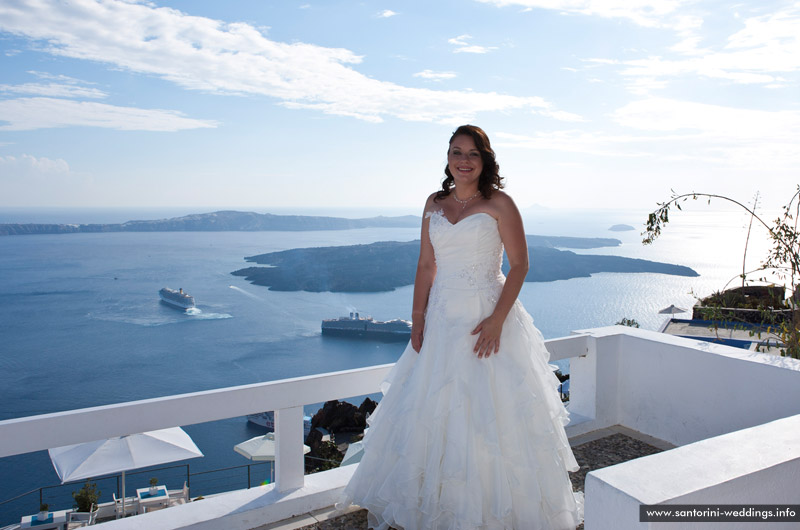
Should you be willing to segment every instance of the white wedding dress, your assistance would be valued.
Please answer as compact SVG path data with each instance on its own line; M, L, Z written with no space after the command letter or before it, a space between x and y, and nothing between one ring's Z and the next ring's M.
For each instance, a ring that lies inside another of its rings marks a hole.
M581 519L581 498L573 492L567 472L578 468L563 429L569 417L557 394L558 381L549 365L543 338L518 300L505 320L498 353L482 360L472 352L477 336L469 334L476 325L492 313L505 280L500 269L503 249L495 219L486 213L472 214L453 225L439 212L431 214L429 232L438 268L427 306L423 345L419 354L409 344L382 386L384 397L370 419L362 459L345 492L339 508L353 503L369 510L370 528L411 530L432 529L516 529L574 529Z

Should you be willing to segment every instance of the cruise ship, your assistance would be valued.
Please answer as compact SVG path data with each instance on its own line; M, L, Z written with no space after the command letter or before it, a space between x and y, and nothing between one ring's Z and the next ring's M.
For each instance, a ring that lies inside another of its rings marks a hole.
M194 297L186 293L182 289L174 290L166 287L159 290L159 294L161 301L178 308L187 309L195 307L195 302Z
M395 319L387 321L377 321L370 317L362 317L356 312L350 312L349 316L323 320L321 326L322 334L326 335L350 337L371 338L386 340L409 340L411 332L411 324L408 320Z
M266 428L268 432L272 432L275 430L274 415L273 411L269 411L260 413L247 415L248 421L252 423ZM308 436L311 430L311 422L312 418L308 415L304 415L303 420L303 433L304 439Z

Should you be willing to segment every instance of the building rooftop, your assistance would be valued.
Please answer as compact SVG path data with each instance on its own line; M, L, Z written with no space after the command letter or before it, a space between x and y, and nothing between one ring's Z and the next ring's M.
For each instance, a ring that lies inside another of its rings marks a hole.
M681 337L712 342L754 351L776 355L781 355L774 338L765 327L752 324L736 322L723 322L694 319L679 319L673 318L666 321L660 330L664 333Z

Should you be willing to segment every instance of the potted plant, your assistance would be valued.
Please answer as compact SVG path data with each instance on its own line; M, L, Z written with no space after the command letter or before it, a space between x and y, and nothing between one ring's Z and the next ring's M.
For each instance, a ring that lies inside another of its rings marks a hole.
M49 516L49 505L46 503L41 503L40 506L40 510L37 516L37 520L40 521L47 519Z
M96 489L96 483L93 483L87 480L83 487L79 490L77 492L73 491L72 494L75 503L73 507L77 512L91 512L93 507L98 504L98 502L101 492Z
M156 477L152 477L149 482L150 484L149 494L154 495L157 493L157 488L158 480Z

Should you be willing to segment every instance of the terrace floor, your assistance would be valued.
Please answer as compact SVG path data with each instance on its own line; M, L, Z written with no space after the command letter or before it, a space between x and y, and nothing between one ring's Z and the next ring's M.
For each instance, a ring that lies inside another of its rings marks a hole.
M576 460L580 466L579 470L570 474L574 491L583 491L585 477L588 472L663 451L675 447L668 443L620 426L614 426L609 428L578 436L570 440ZM282 521L258 527L252 530L367 530L366 510L354 507L351 511L342 515L335 514L333 508L321 510ZM578 529L582 529L582 524Z

